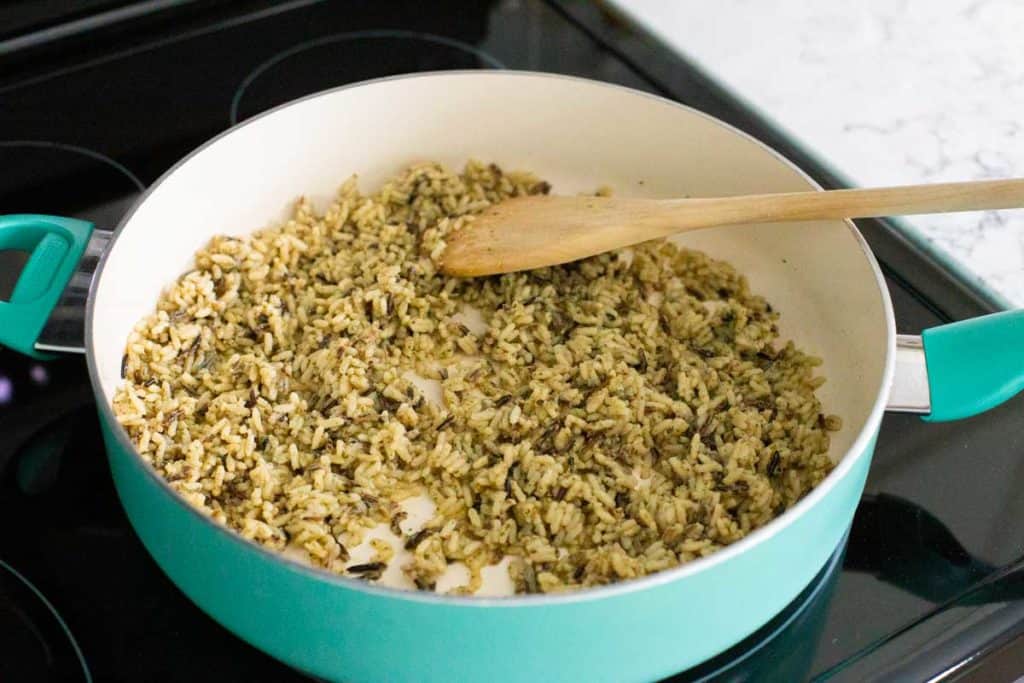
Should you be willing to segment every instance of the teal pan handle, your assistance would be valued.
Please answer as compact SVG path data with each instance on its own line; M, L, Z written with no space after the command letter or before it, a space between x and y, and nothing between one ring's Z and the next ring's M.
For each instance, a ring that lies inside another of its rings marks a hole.
M0 344L36 358L49 358L47 354L40 353L35 347L36 340L72 276L85 249L94 226L86 221L60 217L30 214L0 216L0 250L18 250L30 253L8 301L0 301Z
M1014 310L967 320L925 330L922 336L932 411L922 419L930 421L947 421L973 416L1001 404L1024 389L1024 310Z
M972 416L1001 404L1024 389L1024 309L981 317L925 330L921 337L926 364L930 411L923 419L930 421L946 421ZM30 252L29 257L15 285L9 301L0 301L0 344L36 358L50 357L35 348L36 341L76 269L93 231L93 225L85 221L48 215L23 214L0 216L0 250L12 249Z

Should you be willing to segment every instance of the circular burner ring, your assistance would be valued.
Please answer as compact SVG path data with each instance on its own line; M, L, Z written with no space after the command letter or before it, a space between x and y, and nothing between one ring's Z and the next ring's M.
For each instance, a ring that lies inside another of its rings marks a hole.
M63 681L67 675L80 673L82 680L91 683L92 677L83 653L70 629L55 608L39 589L20 573L4 561L0 559L0 577L4 577L13 589L12 593L18 598L12 602L12 615L18 617L23 627L28 628L44 647L48 656L50 673L60 676ZM18 655L9 652L5 658L8 667ZM62 642L54 642L53 638L46 639L46 635L55 636ZM66 640L60 639L59 634L66 636ZM63 657L63 661L55 661L59 656ZM69 656L69 651L73 653L73 657ZM16 674L20 669L13 669Z
M0 140L0 166L5 170L0 179L0 213L35 213L68 216L92 222L99 229L113 230L128 208L146 188L138 176L123 164L102 153L80 145L46 140L23 139L19 140ZM0 299L4 299L11 293L28 253L6 250L0 252Z
M131 170L119 162L97 151L77 145L41 140L0 140L0 148L35 148L47 150L55 150L80 154L101 162L123 174L135 185L139 192L145 191L146 186Z
M362 40L389 39L403 39L422 42L459 50L475 57L493 69L507 69L506 65L491 55L467 43L451 38L429 33L399 30L370 30L335 34L326 36L301 43L278 53L258 66L245 77L233 96L230 109L230 122L233 126L239 122L239 112L242 99L249 88L260 76L278 64L294 56L310 50L334 44Z

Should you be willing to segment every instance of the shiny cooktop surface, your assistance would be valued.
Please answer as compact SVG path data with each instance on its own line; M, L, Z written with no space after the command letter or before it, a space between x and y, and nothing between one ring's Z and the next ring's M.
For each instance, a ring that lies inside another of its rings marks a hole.
M145 188L192 148L236 122L304 94L367 78L414 71L509 68L559 72L614 82L676 99L724 119L777 147L828 187L838 183L817 161L689 64L594 3L522 1L358 2L152 2L145 6L103 1L72 15L19 17L22 32L0 34L0 211L77 215L110 230ZM987 669L1024 631L1024 496L1024 442L1019 398L988 414L961 423L929 425L905 414L886 416L864 498L846 543L799 598L760 632L677 680L922 680L941 675L950 680ZM0 350L0 509L6 521L0 534L0 636L5 644L0 680L180 681L217 679L256 681L303 680L303 676L253 649L209 619L167 580L145 552L120 509L106 466L83 360L76 357L41 363ZM916 333L927 326L991 311L985 295L948 273L883 221L864 221L859 225L884 266L901 332ZM23 256L0 250L0 298L8 296Z

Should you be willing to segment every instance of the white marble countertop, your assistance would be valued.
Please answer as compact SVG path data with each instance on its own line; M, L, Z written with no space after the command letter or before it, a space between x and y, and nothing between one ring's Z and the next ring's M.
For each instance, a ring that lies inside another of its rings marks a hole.
M861 186L934 182L1024 176L1024 0L718 0L714 3L673 0L615 0L615 6L715 77L853 183ZM1014 306L1024 306L1024 210L907 217L904 223Z

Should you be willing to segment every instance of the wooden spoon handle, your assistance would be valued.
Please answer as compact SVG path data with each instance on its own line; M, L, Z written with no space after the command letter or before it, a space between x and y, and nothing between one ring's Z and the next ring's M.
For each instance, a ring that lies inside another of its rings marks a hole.
M695 204L699 203L703 226L750 222L773 222L906 215L1011 208L1024 206L1024 179L1001 179L996 180L875 188L755 195L689 200L670 200L663 203L667 210L684 209L688 225L693 225Z

